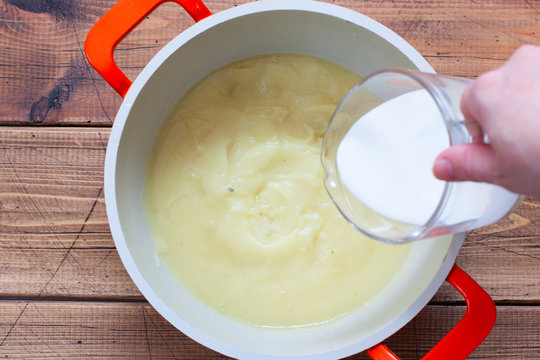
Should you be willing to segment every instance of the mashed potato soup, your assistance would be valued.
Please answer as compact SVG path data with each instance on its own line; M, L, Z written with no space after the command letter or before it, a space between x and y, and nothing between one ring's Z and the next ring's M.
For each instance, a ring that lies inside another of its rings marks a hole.
M210 74L185 94L160 130L147 165L144 194L145 210L157 253L173 276L197 299L225 315L257 325L282 327L318 324L336 319L353 312L380 292L392 279L408 255L411 246L391 246L369 239L351 227L336 209L324 187L324 174L320 159L321 143L329 120L339 101L361 79L358 75L331 62L306 55L283 54L259 56L233 63Z

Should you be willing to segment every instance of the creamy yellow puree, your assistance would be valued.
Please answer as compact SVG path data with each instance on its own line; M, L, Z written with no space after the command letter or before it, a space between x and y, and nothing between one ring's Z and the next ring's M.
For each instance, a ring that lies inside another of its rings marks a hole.
M320 156L321 141L333 110L349 89L360 80L359 76L333 63L309 55L262 55L237 62L220 69L203 79L182 98L161 129L148 162L144 195L147 219L157 251L169 270L187 290L203 302L224 314L262 326L296 326L325 322L353 311L381 291L397 272L409 252L410 246L391 246L369 239L353 229L341 216L325 191Z

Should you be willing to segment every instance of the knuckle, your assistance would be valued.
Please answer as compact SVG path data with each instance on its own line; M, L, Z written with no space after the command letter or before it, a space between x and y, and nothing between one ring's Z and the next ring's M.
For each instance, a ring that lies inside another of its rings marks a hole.
M504 75L500 73L500 70L494 70L481 75L474 81L466 95L465 103L467 108L467 112L476 120L483 124L485 119L489 117L490 109L497 105L502 95L502 91L504 82Z
M540 57L540 47L534 45L528 44L520 46L517 50L516 50L511 58L520 60L523 59L529 59L532 57Z
M540 46L530 45L523 45L516 50L505 64L500 68L510 74L513 73L520 73L526 71L530 71L535 68L540 61Z
M475 82L475 89L474 93L481 99L485 99L489 97L484 95L492 95L500 90L504 83L504 77L500 70L494 70L485 73L479 76Z

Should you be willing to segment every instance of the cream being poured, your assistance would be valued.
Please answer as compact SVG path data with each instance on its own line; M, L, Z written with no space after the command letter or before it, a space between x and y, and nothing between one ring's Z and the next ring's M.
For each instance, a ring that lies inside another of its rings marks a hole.
M426 90L416 90L389 100L373 109L360 118L351 128L340 143L337 153L337 166L342 182L353 195L371 209L389 218L405 223L419 225L423 224L429 219L436 209L443 193L445 183L435 178L432 172L433 163L437 155L450 145L447 130L438 107Z

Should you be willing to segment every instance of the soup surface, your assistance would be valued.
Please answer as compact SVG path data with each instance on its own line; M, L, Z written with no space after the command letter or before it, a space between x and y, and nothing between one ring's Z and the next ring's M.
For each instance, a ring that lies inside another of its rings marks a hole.
M369 239L353 229L339 213L324 188L324 174L320 161L320 147L328 121L341 98L360 80L359 76L331 62L306 55L281 54L254 57L225 66L203 79L182 98L160 131L147 164L144 196L146 216L157 252L169 270L187 290L200 300L223 314L262 326L294 326L316 324L338 318L355 310L378 294L392 279L408 255L411 246L391 246Z

